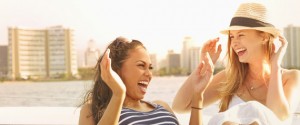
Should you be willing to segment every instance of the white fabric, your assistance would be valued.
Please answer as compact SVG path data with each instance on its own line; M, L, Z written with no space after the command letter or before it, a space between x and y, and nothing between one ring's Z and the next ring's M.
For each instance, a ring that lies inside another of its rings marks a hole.
M245 103L246 102L236 95L233 95L228 107L229 108L230 108L236 105L241 103Z
M209 122L208 125L221 125L225 122L228 121L233 122L239 124L250 124L254 122L258 123L260 125L290 125L291 123L291 118L288 119L284 121L280 121L271 110L260 103L256 101L251 101L245 102L237 96L233 96L232 100L229 105L230 108L227 111L219 113L213 116L212 117Z

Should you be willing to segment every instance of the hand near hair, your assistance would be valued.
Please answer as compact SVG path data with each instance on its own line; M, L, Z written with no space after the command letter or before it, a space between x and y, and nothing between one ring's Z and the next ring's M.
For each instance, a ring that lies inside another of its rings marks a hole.
M281 35L279 37L279 41L281 42L281 46L279 47L277 51L274 50L276 49L275 46L274 42L272 47L274 48L272 48L273 50L271 58L271 62L272 66L280 66L280 65L282 61L287 48L288 43L286 39Z
M210 57L211 57L213 64L215 64L219 57L222 50L222 48L221 44L218 44L219 38L215 38L215 39L208 40L208 41L204 43L203 48L201 50L201 54L206 54L204 53L208 52Z
M110 49L107 49L100 64L101 72L101 76L102 78L109 87L113 92L113 94L122 95L126 93L126 89L125 85L119 76L116 72L112 70L111 65L111 59L109 57Z

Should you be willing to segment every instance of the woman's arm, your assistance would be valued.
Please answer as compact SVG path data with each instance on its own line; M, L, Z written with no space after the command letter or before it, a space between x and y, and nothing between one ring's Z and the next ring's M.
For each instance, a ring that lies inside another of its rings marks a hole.
M282 78L281 71L277 68L273 67L271 70L270 80L269 82L267 96L266 102L266 106L272 110L277 116L278 118L282 120L287 118L289 113L289 108L288 103L283 90Z
M299 71L293 71L283 72L281 68L280 69L280 65L288 44L286 40L283 36L279 36L279 40L282 44L280 48L279 48L277 52L274 51L272 56L271 59L271 71L269 85L266 102L266 106L272 110L277 116L279 119L283 120L289 117L291 113L297 106L300 98L295 96L299 96L299 91L300 91L299 87L300 81L299 75ZM283 81L282 76L286 76L284 80Z
M79 121L79 125L95 125L92 114L91 108L91 104L84 104L81 109L80 112Z
M194 82L192 91L193 91L191 106L191 108L190 125L198 125L203 124L202 112L203 106L203 97L204 93L212 80L213 76L214 65L208 53L207 52L204 56L203 54L203 60L197 68L196 72L194 73L198 76L199 76L197 80L193 80L199 82Z
M181 113L189 112L190 110L191 105L193 96L193 91L190 91L194 89L194 88L193 84L199 82L200 78L199 74L196 73L199 72L199 68L196 68L186 80L180 88L177 93L173 101L173 108L176 112ZM202 49L201 50L201 60L204 58L207 53L208 53L211 60L214 65L217 60L222 50L221 45L217 45L219 38L217 38L215 39L209 40L205 43L204 44ZM210 86L215 86L214 82L215 83L217 83L219 80L219 75L216 76L218 77L213 79L212 83L210 83L210 85L207 90L207 93L209 94L204 94L204 96L206 100L204 100L204 106L208 105L217 100L218 98L216 89L211 87ZM218 73L223 75L225 73Z
M101 77L109 87L112 91L113 95L100 120L97 124L98 125L116 125L118 124L121 111L123 103L125 98L126 92L126 88L124 84L118 74L112 70L111 65L111 59L109 58L109 54L110 50L108 49L105 54L100 64L101 72ZM83 110L81 110L80 119L80 124L84 125L93 124L93 118L88 118L87 116L91 114L91 108L89 107L83 107Z
M113 95L104 113L102 117L98 123L97 125L118 125L119 120L122 107L125 97L125 93L124 95L116 96L118 95Z
M109 54L110 50L108 49L105 54L105 56L101 62L101 71L102 69L101 76L102 78L106 83L112 91L113 93L112 97L107 107L106 108L104 113L97 125L116 125L118 124L121 111L122 107L126 94L126 88L123 82L119 76L116 72L112 70L111 65L111 59L109 58Z
M120 96L113 95L103 115L101 119L98 123L98 125L106 124L117 125L119 120L120 114L122 107L123 102L125 98L125 94L124 96L120 95ZM79 125L95 125L94 120L92 114L91 108L91 104L84 104L86 105L82 106L80 113L79 121Z
M300 72L297 70L290 71L286 71L283 76L287 77L286 78L285 80L282 80L282 75L280 70L277 70L272 68L269 85L266 102L266 106L272 110L276 115L279 119L284 120L289 117L296 109L299 103L300 97L299 99L300 91Z
M178 91L173 101L173 105L172 106L173 110L179 113L185 113L190 111L193 97L193 91L190 91L194 89L193 84L193 82L191 82L192 77L198 77L197 75L193 76L194 72L193 72L183 84ZM213 76L213 78L211 82L205 91L203 95L203 107L205 107L214 103L220 99L219 92L217 89L219 88L220 84L220 83L225 81L225 72L224 70L220 72Z

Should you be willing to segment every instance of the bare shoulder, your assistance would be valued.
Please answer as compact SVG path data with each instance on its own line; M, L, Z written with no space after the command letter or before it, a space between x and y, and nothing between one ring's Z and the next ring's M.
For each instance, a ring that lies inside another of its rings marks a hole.
M300 70L292 69L283 69L283 80L285 81L284 83L292 84L298 86L300 85Z
M300 79L300 70L294 69L283 69L283 77L284 77L288 80L296 80Z
M162 106L167 110L172 113L174 114L173 111L169 105L165 102L161 100L157 100L153 101L153 102Z
M81 107L81 109L80 113L92 113L91 110L91 104L87 103L85 104Z
M88 104L84 104L81 108L80 112L79 125L93 125L94 123L93 116L92 118L91 104L87 103Z

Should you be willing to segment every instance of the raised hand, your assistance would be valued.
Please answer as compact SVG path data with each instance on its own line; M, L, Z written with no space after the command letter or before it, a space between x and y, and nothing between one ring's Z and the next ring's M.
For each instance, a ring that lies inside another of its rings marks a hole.
M192 75L191 79L193 83L194 92L198 93L202 93L203 94L205 90L211 81L213 77L214 64L213 63L207 51L206 53L204 53L203 57L201 62L197 68L191 75Z
M117 94L120 95L126 93L126 89L125 85L119 76L116 72L112 70L111 65L111 59L109 57L110 49L107 49L100 64L101 72L101 76L102 78L109 87L113 92L113 94Z
M271 64L274 66L280 66L280 65L282 61L287 48L288 44L287 40L281 35L279 36L279 40L281 43L281 45L276 52L275 49L276 51L275 46L273 42L273 50L271 58Z
M219 38L214 38L216 39L207 40L209 41L205 42L201 51L201 54L205 54L207 52L209 53L210 57L212 60L213 64L215 64L219 57L222 50L222 48L221 44L218 44Z

